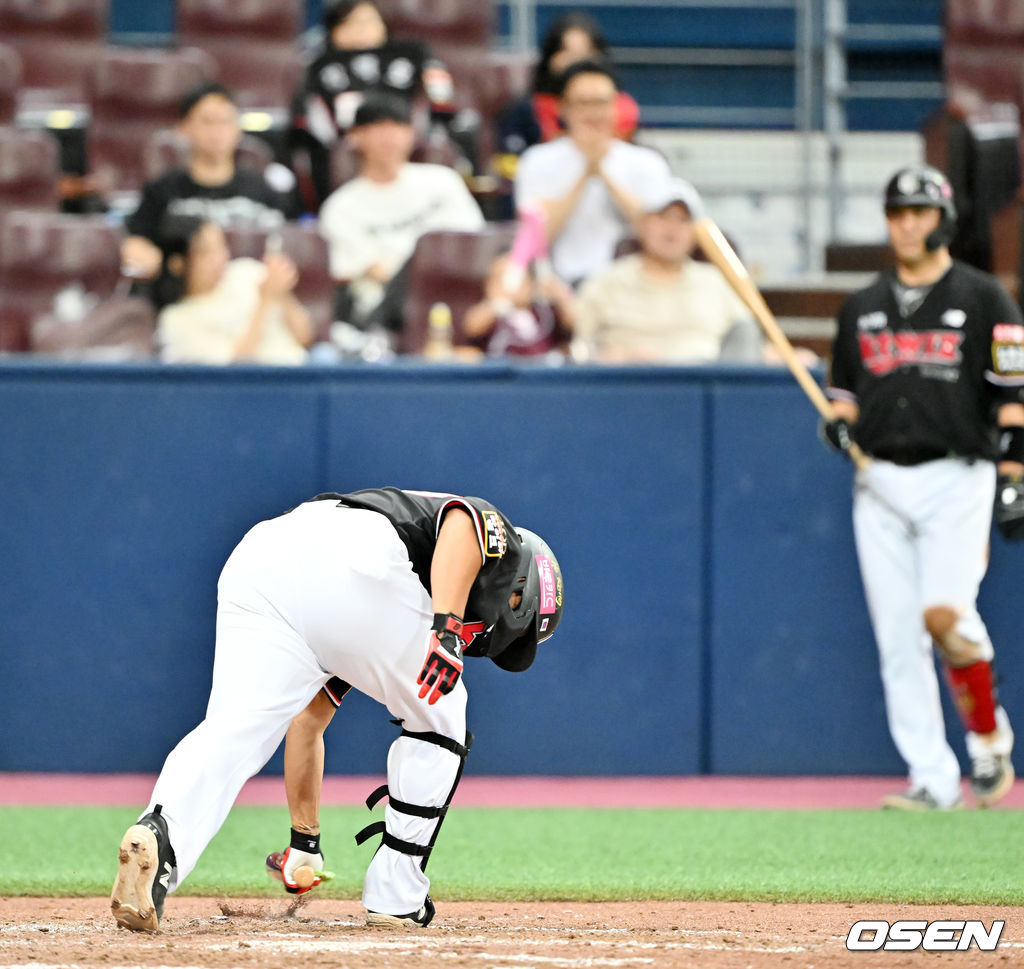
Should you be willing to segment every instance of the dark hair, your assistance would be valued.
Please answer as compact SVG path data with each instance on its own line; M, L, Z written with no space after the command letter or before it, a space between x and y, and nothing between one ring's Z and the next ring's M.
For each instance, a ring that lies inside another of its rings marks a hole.
M324 10L322 19L323 27L327 35L325 42L330 46L330 35L337 26L345 21L358 6L368 4L376 9L381 18L385 19L382 11L376 0L336 0L336 2L328 4Z
M213 95L223 97L232 104L236 105L236 100L232 91L220 83L212 81L203 81L186 92L179 103L179 118L184 119L203 98Z
M541 43L539 60L534 72L533 89L534 93L559 93L559 78L551 72L550 63L553 58L562 48L564 35L571 30L580 30L590 38L595 54L603 58L610 57L608 43L597 21L587 14L579 11L572 11L559 16L550 26Z
M381 91L369 93L357 109L351 127L353 129L384 121L389 121L408 125L412 125L411 107L408 101L399 95Z
M582 74L599 74L608 78L618 91L619 85L614 69L608 61L594 59L588 59L575 62L560 76L557 93L563 97L566 89L573 79Z
M154 300L159 310L178 301L184 296L186 282L184 273L173 273L169 266L171 260L178 255L187 261L190 247L200 230L207 224L207 220L197 216L169 214L161 221L157 237L155 241L162 254L161 269L153 287Z

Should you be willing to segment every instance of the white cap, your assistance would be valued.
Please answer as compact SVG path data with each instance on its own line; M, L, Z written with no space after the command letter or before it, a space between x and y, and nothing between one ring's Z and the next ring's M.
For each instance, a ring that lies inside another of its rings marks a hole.
M703 204L698 192L692 184L682 178L672 177L667 180L656 190L651 192L647 199L644 209L646 213L655 213L663 211L671 205L677 203L685 205L691 217L697 219L703 217Z

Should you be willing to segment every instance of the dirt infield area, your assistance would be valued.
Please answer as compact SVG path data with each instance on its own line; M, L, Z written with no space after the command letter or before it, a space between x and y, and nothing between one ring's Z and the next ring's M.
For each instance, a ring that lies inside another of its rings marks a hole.
M358 901L252 900L170 897L160 932L151 936L118 929L110 917L107 899L0 898L0 966L33 969L264 969L295 966L304 969L425 969L429 966L468 969L571 969L576 967L754 969L820 969L824 967L875 969L909 966L1006 969L1024 963L1024 909L878 905L662 902L622 903L439 903L435 922L425 930L367 928ZM893 952L848 952L844 942L852 924L859 920L979 919L990 929L994 919L1006 920L997 951Z

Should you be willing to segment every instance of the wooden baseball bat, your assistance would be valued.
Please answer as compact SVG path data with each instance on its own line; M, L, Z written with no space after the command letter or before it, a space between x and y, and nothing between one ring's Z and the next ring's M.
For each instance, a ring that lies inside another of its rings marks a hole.
M806 367L783 332L748 271L718 227L710 218L704 217L694 223L697 241L707 257L723 274L733 289L752 313L768 339L777 350L790 371L824 420L831 421L836 417L834 409L817 382ZM853 442L849 449L849 455L858 469L865 468L871 459Z

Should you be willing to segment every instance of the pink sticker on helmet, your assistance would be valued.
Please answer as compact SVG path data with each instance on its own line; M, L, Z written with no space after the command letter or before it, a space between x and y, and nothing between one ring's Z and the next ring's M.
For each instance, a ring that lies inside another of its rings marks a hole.
M557 586L554 568L549 558L542 555L536 555L535 558L538 566L540 593L539 614L552 614L556 612L557 606Z

